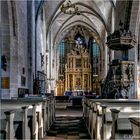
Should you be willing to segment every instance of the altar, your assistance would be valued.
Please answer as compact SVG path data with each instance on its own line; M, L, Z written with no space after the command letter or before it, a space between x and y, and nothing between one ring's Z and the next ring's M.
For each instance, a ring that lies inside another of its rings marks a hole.
M87 49L87 48L84 47L79 45L76 45L70 52L67 56L67 62L65 66L65 91L70 91L81 90L90 91L92 88L92 82L91 78L92 78L91 72L90 55Z

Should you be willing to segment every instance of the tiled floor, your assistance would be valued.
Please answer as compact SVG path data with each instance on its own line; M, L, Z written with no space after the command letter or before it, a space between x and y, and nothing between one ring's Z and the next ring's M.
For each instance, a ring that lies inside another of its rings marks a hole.
M88 135L88 130L86 128L84 121L82 117L82 108L76 108L68 107L70 108L56 110L56 119L54 123L51 127L49 131L47 132L47 136L43 139L50 140L89 140L91 139L89 133Z

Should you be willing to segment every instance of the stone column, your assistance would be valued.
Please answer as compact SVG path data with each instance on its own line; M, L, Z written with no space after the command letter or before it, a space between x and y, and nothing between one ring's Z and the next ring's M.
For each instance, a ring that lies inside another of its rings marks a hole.
M14 120L14 111L8 111L6 112L5 112L7 123L7 128L6 139L12 139L10 140L15 139L14 124L13 126Z
M27 116L28 112L28 107L26 106L24 107L22 107L23 113L22 118L23 116L22 120L23 119L22 129L23 127L22 132L22 136L23 134L22 138L26 140L26 139L30 139L28 137L28 120Z

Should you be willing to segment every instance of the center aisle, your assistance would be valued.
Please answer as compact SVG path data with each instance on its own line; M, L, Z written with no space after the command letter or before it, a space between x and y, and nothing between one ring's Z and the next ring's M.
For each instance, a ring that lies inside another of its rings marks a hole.
M47 131L47 136L43 139L48 140L91 140L90 136L87 129L86 130L86 126L82 117L82 108L72 107L68 107L64 109L56 109L56 116L55 121L48 132Z

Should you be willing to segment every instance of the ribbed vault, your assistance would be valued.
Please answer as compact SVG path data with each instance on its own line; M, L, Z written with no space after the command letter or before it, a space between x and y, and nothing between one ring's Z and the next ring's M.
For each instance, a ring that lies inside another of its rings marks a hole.
M94 32L95 38L101 38L100 41L102 41L101 35L102 37L102 32L105 31L108 33L109 33L111 29L110 30L111 16L111 12L112 8L116 8L115 7L114 1L110 0L83 0L85 1L77 0L71 0L71 2L77 6L80 12L80 15L70 15L62 13L60 9L62 4L66 4L67 1L63 0L59 1L54 1L46 0L45 3L46 14L47 28L47 39L50 34L51 31L51 39L53 43L51 46L54 48L60 41L64 36L68 30L70 30L72 26L79 24L81 24L87 28Z

